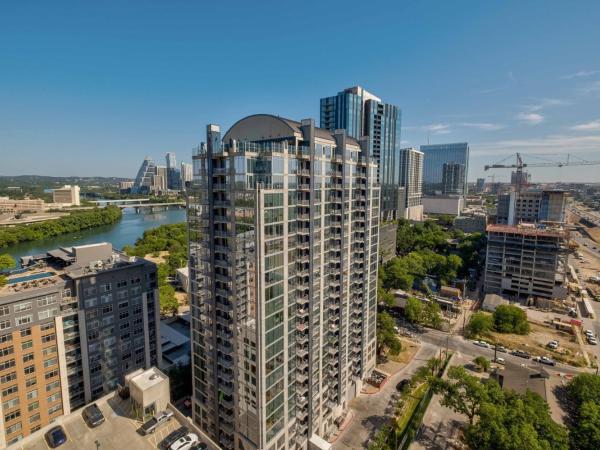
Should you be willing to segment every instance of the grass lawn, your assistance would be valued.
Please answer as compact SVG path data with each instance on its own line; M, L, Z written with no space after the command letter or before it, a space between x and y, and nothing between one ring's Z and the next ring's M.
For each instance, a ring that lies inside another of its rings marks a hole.
M412 416L413 413L420 401L423 397L428 387L428 383L423 383L412 391L407 397L404 405L402 408L402 414L396 418L396 429L398 434L401 434L404 430Z

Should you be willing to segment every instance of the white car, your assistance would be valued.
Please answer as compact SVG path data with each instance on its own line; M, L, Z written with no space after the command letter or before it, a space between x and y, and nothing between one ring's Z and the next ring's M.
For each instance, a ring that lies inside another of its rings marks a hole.
M487 342L483 341L474 341L474 344L478 346L486 348L490 348L490 346Z
M495 362L498 364L503 365L505 364L505 359L501 357L497 357L494 361Z
M594 337L594 334L592 330L588 329L584 331L584 334L588 337Z
M559 346L559 342L555 340L553 340L548 343L548 347L552 349L557 349Z
M170 450L188 450L194 446L199 443L199 439L197 435L193 433L188 433L187 435L182 437L176 441L170 446Z
M589 345L597 345L598 342L597 342L596 338L592 336L588 336L587 340Z

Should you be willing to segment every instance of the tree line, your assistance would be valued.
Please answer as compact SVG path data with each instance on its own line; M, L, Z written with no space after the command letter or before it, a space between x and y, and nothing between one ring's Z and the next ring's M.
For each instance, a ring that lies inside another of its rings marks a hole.
M55 220L51 220L28 224L17 225L9 227L4 227L0 228L0 248L16 244L22 242L39 240L64 234L76 232L78 231L116 223L121 219L122 215L120 208L113 206L109 206L105 208L95 208L91 210L77 211L73 211L68 215Z

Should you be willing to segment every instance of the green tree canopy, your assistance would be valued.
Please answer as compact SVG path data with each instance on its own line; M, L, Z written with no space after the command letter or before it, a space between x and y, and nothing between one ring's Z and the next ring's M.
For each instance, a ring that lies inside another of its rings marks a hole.
M419 299L412 297L408 297L406 303L404 310L404 314L407 320L412 323L420 323L423 313L423 303Z
M391 316L386 312L381 312L377 314L377 350L378 354L382 354L386 348L393 354L398 354L401 349L401 343L395 331L395 322L392 316Z
M493 313L494 324L495 330L502 333L529 334L530 328L525 311L514 305L499 305Z
M479 336L484 334L492 330L494 325L494 321L492 315L485 312L480 311L472 314L467 327L467 336Z
M483 371L486 372L490 369L491 365L489 360L483 356L477 356L473 361L476 366Z
M583 402L578 409L576 420L574 420L570 435L571 444L571 448L575 450L595 450L600 449L600 404L589 400Z

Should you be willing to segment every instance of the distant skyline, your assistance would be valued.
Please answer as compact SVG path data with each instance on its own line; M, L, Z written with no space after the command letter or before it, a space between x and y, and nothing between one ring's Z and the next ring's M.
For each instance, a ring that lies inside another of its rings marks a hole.
M499 181L510 181L510 170L483 171L483 166L500 160L519 150L529 162L566 159L567 152L586 160L600 160L600 2L519 1L409 2L309 1L290 6L280 2L190 2L186 1L60 2L15 2L4 4L0 16L0 175L99 176L134 177L145 155L163 165L165 152L176 152L178 163L191 161L191 149L203 140L206 123L218 123L223 131L246 114L270 113L299 120L310 117L319 122L319 99L356 84L403 109L402 140L405 147L431 143L470 142L469 180L494 174ZM530 170L533 181L600 181L600 165Z

